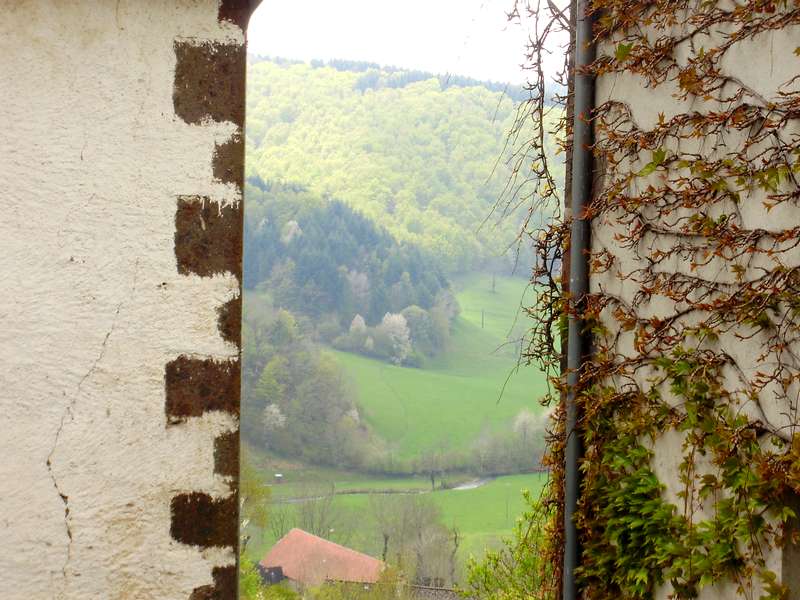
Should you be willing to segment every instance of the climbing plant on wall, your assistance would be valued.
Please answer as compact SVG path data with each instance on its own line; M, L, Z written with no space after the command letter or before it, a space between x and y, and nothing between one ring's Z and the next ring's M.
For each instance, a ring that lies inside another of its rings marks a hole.
M578 582L586 598L651 598L658 589L676 598L694 598L708 587L720 597L787 598L775 557L794 538L797 494L800 490L800 439L797 435L800 382L800 48L800 6L796 0L733 2L691 0L592 0L598 58L588 69L598 80L598 103L593 113L595 169L594 191L585 216L592 223L591 294L578 305L556 274L568 241L569 216L525 231L541 257L534 279L539 291L528 358L552 368L553 397L545 400L556 404L564 383L557 370L564 346L558 344L558 326L572 306L581 306L581 316L593 339L593 353L582 372L579 385L580 423L585 449L577 525L582 548ZM515 547L538 557L536 572L542 583L525 597L553 598L558 596L560 538L518 536ZM549 457L553 470L549 492L527 519L544 519L549 532L559 531L563 427L557 410ZM548 2L523 8L540 19L536 32L568 27L567 18ZM534 138L521 152L542 188L548 192L547 165L539 159L541 143ZM473 590L484 597L503 598L503 583L474 579ZM531 56L535 64L548 43L546 35L533 37ZM524 118L537 119L542 109L535 95ZM668 106L653 117L636 102ZM569 148L568 120L559 130ZM544 201L561 202L553 191ZM511 551L494 558L513 560Z

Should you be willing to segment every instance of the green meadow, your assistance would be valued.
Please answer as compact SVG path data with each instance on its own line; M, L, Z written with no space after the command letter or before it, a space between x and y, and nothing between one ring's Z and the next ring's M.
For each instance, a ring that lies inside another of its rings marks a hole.
M463 541L458 553L462 560L472 556L481 557L487 549L496 547L503 536L509 534L519 516L525 510L523 490L529 490L535 498L539 496L547 475L539 473L499 477L475 489L459 490L451 489L432 492L424 479L417 478L359 479L358 474L327 472L326 477L333 476L337 481L334 509L342 509L351 514L361 515L363 525L369 525L369 491L378 492L392 490L411 490L428 495L432 498L440 511L442 523L448 527L457 527ZM269 531L259 531L250 526L247 532L252 536L246 553L256 560L260 560L277 540ZM378 537L368 538L365 531L359 531L348 541L348 545L358 550L374 555L379 555L381 541ZM280 500L290 489L296 492L303 488L286 484L271 487L273 500ZM349 487L357 483L357 488ZM359 492L351 493L355 488Z
M534 498L538 497L546 478L543 473L499 477L480 487L468 490L447 490L432 492L431 496L441 513L442 523L449 527L457 527L463 538L463 543L459 550L462 559L472 556L480 557L485 553L486 549L496 547L504 535L510 533L518 516L525 510L523 494L523 490L528 490L533 494ZM365 512L368 508L368 495L363 494L337 496L337 501L342 506ZM364 552L377 551L380 539L361 541Z
M516 369L522 325L514 320L528 286L524 279L497 277L492 291L492 275L480 274L455 282L461 313L454 324L448 351L420 368L401 367L353 354L331 351L353 380L359 405L365 419L377 434L385 440L398 459L408 459L427 449L448 450L466 450L483 433L506 427L523 408L536 412L541 409L537 401L546 391L546 382L542 374L532 367Z

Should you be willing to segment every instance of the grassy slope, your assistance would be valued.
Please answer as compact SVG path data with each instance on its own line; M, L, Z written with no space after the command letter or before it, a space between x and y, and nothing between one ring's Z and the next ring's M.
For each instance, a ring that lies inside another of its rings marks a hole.
M518 349L515 345L501 346L514 336L509 334L526 285L523 280L497 277L495 294L491 290L491 275L479 274L457 282L457 295L463 311L454 325L449 352L420 369L399 367L353 354L335 352L336 357L354 379L360 405L366 419L379 435L388 441L398 458L411 458L425 448L466 449L484 431L507 425L522 408L538 411L537 399L544 393L546 384L542 374L532 368L522 369L511 377L501 397L499 392L515 365ZM481 309L484 314L484 329L481 328Z

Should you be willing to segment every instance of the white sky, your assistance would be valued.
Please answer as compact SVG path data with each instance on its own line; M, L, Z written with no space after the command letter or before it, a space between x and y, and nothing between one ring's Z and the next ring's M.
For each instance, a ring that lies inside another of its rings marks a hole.
M248 36L249 53L305 60L337 58L366 61L434 72L465 75L480 79L523 84L525 78L520 65L524 57L526 35L522 26L507 23L506 12L512 8L513 0L264 0L251 18Z

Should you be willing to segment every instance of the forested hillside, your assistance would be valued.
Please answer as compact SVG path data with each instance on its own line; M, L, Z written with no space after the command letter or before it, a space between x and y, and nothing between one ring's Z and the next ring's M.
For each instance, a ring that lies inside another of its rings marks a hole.
M446 346L451 320L457 315L457 305L448 281L435 260L414 245L400 243L383 228L339 201L322 199L299 187L264 183L257 179L254 185L248 183L245 228L244 284L248 289L267 289L275 306L308 318L308 326L322 339L340 348L400 364L419 364L424 356L434 356Z
M399 241L413 244L436 259L448 273L461 272L498 265L498 257L515 238L522 215L513 215L498 224L488 216L507 183L510 171L500 156L516 110L510 96L469 79L453 86L448 79L411 72L362 67L352 72L329 66L262 61L251 64L248 76L247 172L249 180L301 185L320 197L336 197L389 231ZM510 265L513 257L506 255L504 265Z
M370 325L380 320L386 312L399 312L412 304L431 309L438 296L447 291L449 284L437 264L416 247L400 244L385 230L339 201L325 201L304 190L277 185L266 185L247 191L248 202L245 225L245 286L251 288L266 282L278 302L313 316L335 313L349 320L360 313Z

